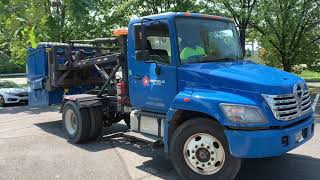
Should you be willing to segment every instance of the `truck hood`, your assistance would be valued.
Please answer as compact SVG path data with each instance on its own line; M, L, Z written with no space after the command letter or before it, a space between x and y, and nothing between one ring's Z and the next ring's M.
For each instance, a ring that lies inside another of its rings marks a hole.
M214 89L225 88L237 90L247 91L259 93L264 94L288 94L293 93L293 86L297 83L304 83L303 79L297 76L287 72L274 68L266 66L249 61L234 61L230 62L226 61L227 62L216 62L204 63L188 64L184 64L179 67L178 72L179 80L187 82L192 83L192 87L201 86L206 86L206 88L210 88Z

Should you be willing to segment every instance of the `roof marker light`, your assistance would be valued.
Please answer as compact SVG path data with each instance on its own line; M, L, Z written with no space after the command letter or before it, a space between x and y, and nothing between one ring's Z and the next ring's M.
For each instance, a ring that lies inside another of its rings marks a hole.
M119 36L128 35L128 30L126 29L117 29L113 31L113 33L115 36Z
M210 18L215 19L222 19L222 16L219 16L211 15Z
M187 16L191 16L191 13L189 12L185 12L184 15Z

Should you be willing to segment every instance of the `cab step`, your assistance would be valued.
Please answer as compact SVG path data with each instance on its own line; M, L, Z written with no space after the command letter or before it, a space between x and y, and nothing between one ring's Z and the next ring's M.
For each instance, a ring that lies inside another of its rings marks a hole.
M162 141L159 137L156 136L143 133L136 132L132 131L127 132L123 133L124 138L125 137L132 138L142 141L149 143L158 143Z

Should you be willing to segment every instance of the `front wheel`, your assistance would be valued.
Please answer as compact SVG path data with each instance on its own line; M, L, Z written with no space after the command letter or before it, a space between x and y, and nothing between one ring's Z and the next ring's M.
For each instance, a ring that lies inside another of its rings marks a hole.
M226 137L224 136L224 132L221 126L216 123L212 120L204 118L195 118L189 120L176 129L170 145L170 155L172 158L172 162L174 167L180 176L184 179L201 179L205 180L209 179L224 180L234 179L240 168L241 160L234 157L230 154Z
M4 107L5 105L5 101L3 96L1 94L0 97L0 107Z

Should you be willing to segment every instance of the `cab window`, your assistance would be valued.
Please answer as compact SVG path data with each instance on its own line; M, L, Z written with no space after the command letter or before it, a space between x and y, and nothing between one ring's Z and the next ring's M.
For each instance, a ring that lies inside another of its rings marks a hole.
M146 39L147 39L146 45L145 49L149 51L149 59L153 61L155 61L162 64L171 64L171 46L169 28L167 24L167 23L160 21L153 21L155 22L146 23L145 25L146 27L145 32L147 35ZM142 40L141 29L141 25L136 25L135 28L135 49L138 50L144 49L144 46Z

